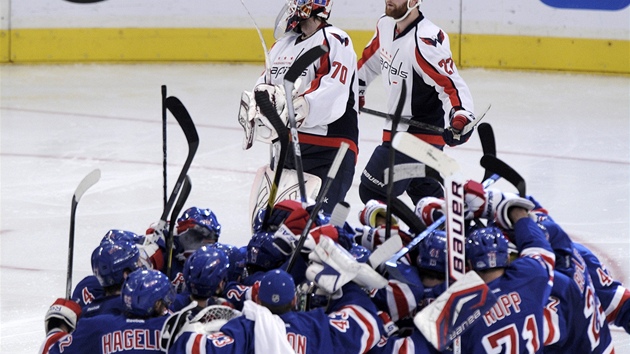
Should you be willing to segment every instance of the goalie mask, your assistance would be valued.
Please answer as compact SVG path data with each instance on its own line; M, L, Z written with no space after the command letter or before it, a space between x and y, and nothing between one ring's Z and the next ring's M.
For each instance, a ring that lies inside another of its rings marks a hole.
M315 16L319 17L326 21L329 18L332 6L332 0L288 0L287 5L283 8L281 13L276 20L276 28L274 34L276 39L288 32L292 31L300 33L298 23L309 18Z

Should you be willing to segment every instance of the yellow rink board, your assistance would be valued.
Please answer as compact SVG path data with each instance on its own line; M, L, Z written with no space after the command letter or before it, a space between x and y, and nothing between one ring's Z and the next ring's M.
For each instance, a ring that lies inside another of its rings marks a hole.
M137 62L182 61L224 62L264 62L264 56L258 35L254 29L232 28L77 28L59 29L18 29L0 32L0 62L32 63L87 62ZM451 49L460 67L477 67L528 70L551 70L621 74L630 74L630 41L622 40L589 39L467 34L461 36L450 33ZM362 49L372 36L373 31L349 31L359 58ZM273 42L272 30L266 29L262 33L269 47Z

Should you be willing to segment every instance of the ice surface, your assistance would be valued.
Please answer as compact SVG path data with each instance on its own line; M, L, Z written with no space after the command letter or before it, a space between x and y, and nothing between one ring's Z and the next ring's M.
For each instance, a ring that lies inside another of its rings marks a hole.
M220 241L243 246L250 236L247 212L251 185L257 168L268 163L268 147L258 142L248 151L241 150L242 130L236 119L241 90L250 89L263 68L259 65L209 64L71 65L0 65L0 169L1 173L0 266L0 353L35 353L44 338L43 317L50 303L65 293L71 196L81 179L95 168L101 169L102 179L82 196L77 213L73 284L91 272L89 256L107 230L117 228L142 232L160 217L163 203L161 101L160 85L167 85L168 94L177 96L187 106L200 134L200 146L190 171L193 188L186 206L211 207L224 228ZM526 177L528 192L537 198L575 240L585 243L598 254L618 280L630 285L630 78L579 74L495 71L469 68L461 72L471 88L478 114L493 104L484 121L493 124L499 156ZM357 191L360 172L380 138L382 119L362 114L360 152L355 181L347 199L353 208L349 219L354 225L361 206ZM169 193L187 154L185 139L174 118L168 117L168 186ZM479 163L481 149L476 135L464 146L445 150L459 161L468 177L479 179L484 175ZM378 79L368 88L367 107L384 110L385 100ZM630 352L630 336L617 329L613 330L618 352ZM509 190L513 187L501 182L497 186Z

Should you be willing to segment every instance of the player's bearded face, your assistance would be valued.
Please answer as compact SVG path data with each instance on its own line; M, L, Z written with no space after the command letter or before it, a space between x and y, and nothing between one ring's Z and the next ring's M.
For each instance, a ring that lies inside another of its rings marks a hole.
M396 1L393 1L389 0L391 1L386 1L386 8L385 13L386 15L395 19L398 19L402 17L406 14L407 10L407 0L403 1L399 4L396 3Z

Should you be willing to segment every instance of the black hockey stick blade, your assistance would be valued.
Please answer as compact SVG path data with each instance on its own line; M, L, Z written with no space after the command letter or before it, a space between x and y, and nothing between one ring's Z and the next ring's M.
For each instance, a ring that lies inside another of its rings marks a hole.
M406 118L401 118L400 123L406 124L412 126L434 132L439 133L443 133L444 129L439 127L420 122L416 121ZM388 119L392 119L391 115L386 113L364 107L360 108L360 112L372 115L378 117Z
M269 217L274 206L277 193L288 149L289 141L288 130L270 101L269 94L265 91L255 91L254 93L257 105L258 105L261 111L269 120L276 131L280 142L280 151L277 164L274 172L274 176L267 205L262 224L264 229L266 229Z
M70 299L72 284L73 262L74 240L75 231L76 213L77 207L80 200L84 193L92 186L99 181L101 174L100 169L95 169L83 178L75 190L71 203L70 229L69 234L68 259L67 270L66 299Z
M495 138L492 127L489 123L483 123L479 124L477 128L479 137L481 144L484 157L486 155L496 156L496 145ZM488 179L492 175L491 171L486 170L483 179L484 180Z
M326 45L320 45L314 47L310 49L295 60L285 75L283 80L290 82L294 84L297 79L301 75L305 68L330 50Z
M168 253L167 256L167 263L166 274L169 279L171 278L172 263L173 255L174 233L175 228L176 220L180 213L187 199L190 194L192 186L190 177L186 175L177 200L172 210L170 220L169 229L166 248Z
M407 225L412 233L417 234L421 232L426 228L422 222L418 217L403 201L398 198L392 198L390 205L392 212L392 214L396 216Z
M181 101L177 97L171 96L166 98L166 106L178 122L184 133L187 141L189 150L188 155L165 207L160 219L161 227L165 225L169 213L180 190L199 145L199 137L195 126L189 113Z
M524 178L517 172L503 161L499 159L495 156L489 155L484 155L480 161L481 166L492 173L500 176L512 184L517 189L520 196L525 198L526 194L526 184Z

